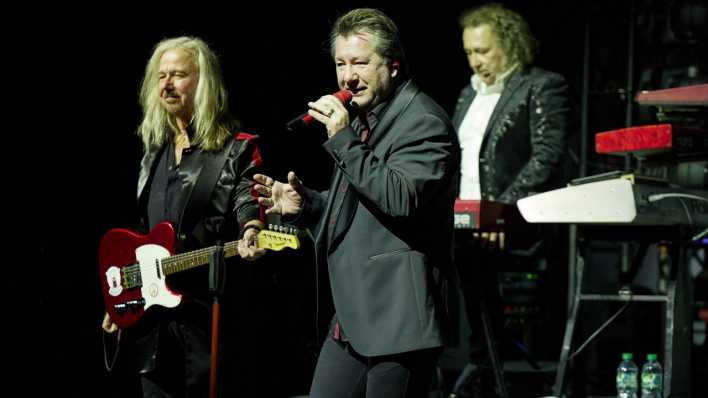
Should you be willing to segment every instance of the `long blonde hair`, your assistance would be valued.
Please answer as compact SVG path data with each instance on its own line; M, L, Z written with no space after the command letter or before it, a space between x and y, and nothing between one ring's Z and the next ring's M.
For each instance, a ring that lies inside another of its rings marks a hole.
M146 66L139 94L139 98L143 113L143 118L139 126L138 131L146 151L159 147L164 144L170 131L177 131L175 116L169 114L160 103L159 88L159 66L161 58L166 51L177 49L183 50L190 55L198 70L198 81L194 101L194 110L191 122L193 133L190 142L206 152L220 149L229 135L230 128L235 127L228 111L228 98L218 58L203 40L195 37L176 37L162 40L156 45L152 55Z

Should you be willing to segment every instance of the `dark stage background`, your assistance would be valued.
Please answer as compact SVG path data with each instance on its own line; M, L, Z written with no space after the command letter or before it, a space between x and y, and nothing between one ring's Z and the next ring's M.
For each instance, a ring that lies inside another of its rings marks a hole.
M36 119L25 122L41 126L29 136L29 145L40 145L40 161L31 166L31 219L37 217L22 234L36 244L28 251L39 266L29 271L40 286L32 286L32 302L39 308L38 336L20 329L31 349L23 345L10 348L29 364L18 374L30 377L30 387L68 397L117 397L126 388L120 360L113 375L104 369L100 323L103 313L96 259L99 238L110 228L134 226L135 216L135 188L141 149L135 130L141 116L136 94L152 46L165 36L194 35L205 39L220 54L230 94L231 109L242 122L244 131L259 134L266 167L272 175L282 179L292 169L310 186L325 189L333 165L320 146L326 137L324 133L287 133L283 124L306 109L306 103L336 89L335 71L326 46L329 28L338 15L356 6L374 6L388 13L400 27L413 78L450 113L460 91L471 75L462 49L457 20L460 11L482 2L430 2L402 4L375 2L337 2L331 5L300 1L297 5L225 3L158 4L138 7L117 2L77 9L57 8L27 13L27 43L20 56L31 60L29 69L38 79L38 93L52 106L34 111ZM314 332L315 290L311 243L305 241L301 251L271 253L261 261L233 267L228 271L233 292L223 314L223 363L224 396L287 396L307 393L318 342ZM578 175L580 154L579 120L585 22L590 23L590 133L624 126L625 97L621 90L626 84L629 1L582 2L553 0L504 2L524 15L541 44L537 65L563 74L569 81L574 109L574 120L568 152L568 176ZM634 60L636 69L670 66L669 51L688 51L676 63L695 61L705 49L704 44L679 46L660 42L670 14L668 5L680 2L636 1L639 26ZM616 161L592 155L592 137L588 141L588 174L615 168ZM11 291L26 289L26 276L6 279ZM559 350L562 330L557 331L558 340L549 344Z

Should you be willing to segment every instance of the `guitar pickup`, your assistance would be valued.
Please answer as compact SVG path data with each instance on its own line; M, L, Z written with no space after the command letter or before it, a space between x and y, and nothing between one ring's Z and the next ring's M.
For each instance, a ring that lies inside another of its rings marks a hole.
M114 304L114 308L119 314L123 314L129 310L136 312L140 309L145 306L145 300L142 298L134 300L130 300L122 303Z

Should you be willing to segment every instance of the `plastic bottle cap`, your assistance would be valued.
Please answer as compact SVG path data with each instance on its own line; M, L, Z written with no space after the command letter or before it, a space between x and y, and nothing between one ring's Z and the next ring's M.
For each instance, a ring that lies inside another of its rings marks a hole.
M647 354L647 359L650 361L656 361L658 357L657 354Z
M622 359L625 360L632 360L633 356L633 354L631 353L623 353L622 355Z

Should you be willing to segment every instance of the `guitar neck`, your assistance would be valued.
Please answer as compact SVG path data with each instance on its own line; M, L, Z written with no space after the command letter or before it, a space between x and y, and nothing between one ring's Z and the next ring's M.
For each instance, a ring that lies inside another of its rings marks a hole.
M191 269L203 265L208 264L210 256L216 251L217 247L216 246L212 246L201 249L171 256L162 260L161 264L164 275L168 275ZM239 240L226 243L223 248L225 258L233 257L238 255L237 247Z

